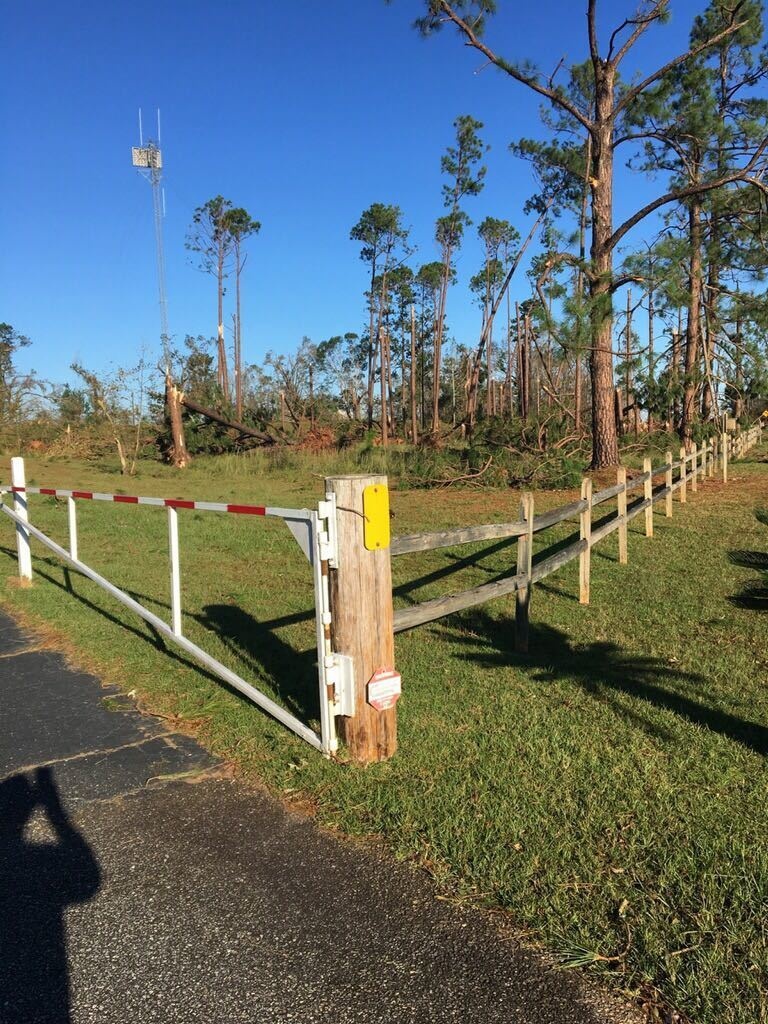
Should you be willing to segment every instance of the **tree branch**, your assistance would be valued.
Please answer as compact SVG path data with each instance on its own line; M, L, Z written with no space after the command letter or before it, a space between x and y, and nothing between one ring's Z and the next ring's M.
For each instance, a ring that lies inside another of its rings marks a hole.
M668 4L668 0L655 0L651 12L644 16L639 14L636 18L626 20L611 36L608 58L614 67L618 66L629 51L652 23L659 19L664 9ZM629 37L619 50L614 58L612 58L613 45L616 36L628 25L634 25L635 27Z
M587 13L588 33L591 59L594 66L598 65L600 61L599 45L597 36L596 25L596 0L589 0Z
M737 32L746 25L747 21L735 23L696 46L668 62L635 86L627 90L615 106L612 115L614 121L635 99L651 85L666 75L669 71L691 59L724 39ZM740 1L733 10L733 17L742 5Z
M530 75L526 74L495 53L478 37L473 29L453 8L447 0L439 0L440 6L449 21L453 23L465 37L466 45L478 50L491 62L513 78L549 100L563 109L581 124L588 132L593 130L592 122L571 102L555 89L543 85ZM589 2L594 5L595 0Z
M632 228L652 212L667 204L711 191L739 181L749 183L768 195L768 187L762 180L751 173L768 146L768 135L760 144L746 166L740 169L708 182L700 182L666 193L646 205L625 221L613 234L607 245L612 250Z

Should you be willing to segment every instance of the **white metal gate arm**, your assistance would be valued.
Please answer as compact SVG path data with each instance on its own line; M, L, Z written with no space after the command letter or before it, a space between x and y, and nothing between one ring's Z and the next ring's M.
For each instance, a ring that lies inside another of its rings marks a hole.
M156 630L213 672L315 748L322 751L323 743L315 732L257 689L185 637L175 634L170 626L87 565L74 558L64 549L31 524L27 524L6 505L0 503L0 509L18 524L23 524L28 531L65 562L100 586L117 600L153 626Z

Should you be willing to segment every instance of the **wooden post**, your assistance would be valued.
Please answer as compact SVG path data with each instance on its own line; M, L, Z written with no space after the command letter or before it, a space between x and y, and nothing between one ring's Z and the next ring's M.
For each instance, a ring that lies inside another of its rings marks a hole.
M692 467L691 488L694 493L698 490L697 478L698 480L698 447L695 443L692 447Z
M11 462L11 484L13 488L19 488L13 492L13 511L25 522L29 522L24 459L20 457L12 457ZM16 537L19 578L26 583L30 583L32 579L32 568L30 538L29 531L17 523L16 528Z
M643 472L646 477L643 486L644 500L651 503L644 509L645 517L645 533L646 537L653 537L653 507L652 503L653 489L653 481L651 476L652 466L652 462L650 456L643 459Z
M580 514L580 539L586 542L586 546L579 554L579 604L589 604L590 594L591 547L592 495L592 479L587 477L582 479L581 492L581 499L587 502L587 507Z
M627 482L626 468L622 466L617 468L617 484L621 485L622 489L617 496L617 513L619 520L618 532L619 560L619 564L627 564L628 560L627 504L626 486Z
M367 702L367 684L376 671L394 668L394 646L391 566L389 549L369 550L365 548L364 531L363 491L368 486L387 486L387 477L379 475L356 475L326 478L326 492L336 495L337 516L338 568L329 570L332 651L352 658L355 683L355 715L338 719L340 736L345 741L350 758L360 764L391 758L397 749L396 706L378 711Z
M723 483L727 483L728 477L728 437L727 433L723 433L721 437L722 457L722 477Z
M665 488L667 492L665 499L665 516L670 519L673 514L673 472L672 468L673 458L671 450L666 452L666 463L667 467L665 475Z
M520 518L527 524L527 532L518 538L517 547L517 562L516 571L517 575L524 574L528 577L528 584L516 591L515 650L521 653L527 653L529 644L529 611L531 592L530 576L532 567L534 512L534 498L532 493L525 492L521 495L520 508Z
M679 489L680 503L683 504L687 502L687 462L688 458L685 447L680 447L680 485Z

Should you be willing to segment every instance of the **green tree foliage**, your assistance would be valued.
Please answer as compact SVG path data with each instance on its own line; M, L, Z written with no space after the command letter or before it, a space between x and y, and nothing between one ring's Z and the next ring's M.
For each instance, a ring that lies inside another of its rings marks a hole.
M350 232L350 239L361 243L360 258L370 269L370 283L367 295L369 318L367 342L367 412L369 429L373 425L374 407L374 389L378 361L383 390L384 376L382 362L385 354L381 351L380 336L387 300L388 275L400 258L399 250L407 251L408 229L404 227L402 212L398 206L383 204L377 202L366 208Z
M479 163L488 147L483 144L478 134L483 124L468 115L461 115L453 122L457 141L447 149L441 160L441 170L449 179L442 186L443 203L448 212L437 220L435 235L442 257L442 270L433 343L433 387L432 432L438 435L440 428L440 401L441 355L444 332L448 289L453 277L452 259L460 246L465 228L472 222L460 205L466 197L477 196L482 190L487 168Z

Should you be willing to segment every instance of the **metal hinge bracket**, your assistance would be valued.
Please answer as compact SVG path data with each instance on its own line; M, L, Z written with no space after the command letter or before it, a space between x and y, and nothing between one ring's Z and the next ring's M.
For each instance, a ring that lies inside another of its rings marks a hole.
M325 657L325 677L326 683L333 686L334 693L333 712L335 716L354 716L355 710L355 687L353 659L348 656L335 653Z

